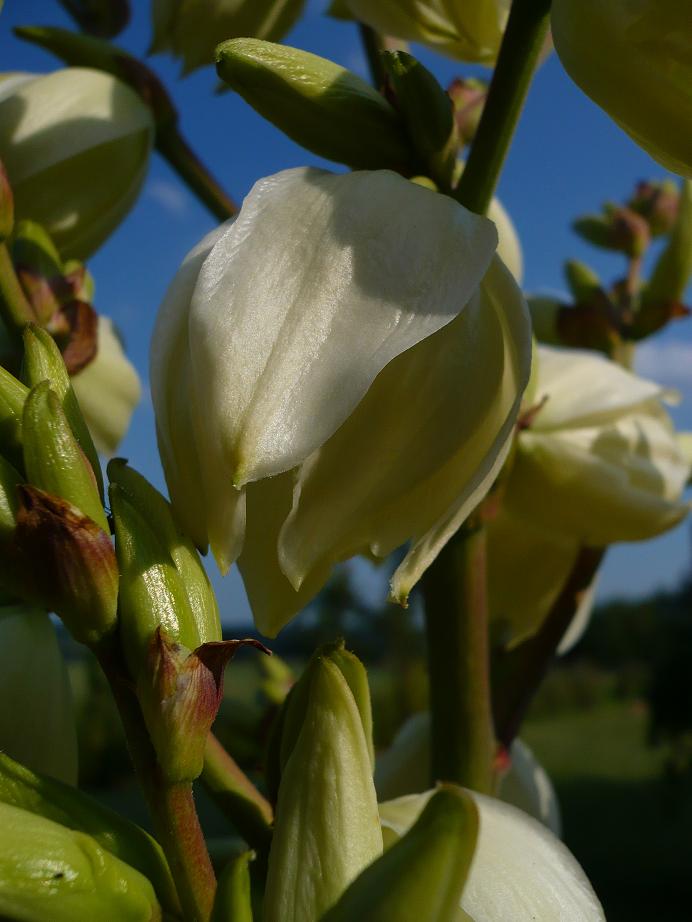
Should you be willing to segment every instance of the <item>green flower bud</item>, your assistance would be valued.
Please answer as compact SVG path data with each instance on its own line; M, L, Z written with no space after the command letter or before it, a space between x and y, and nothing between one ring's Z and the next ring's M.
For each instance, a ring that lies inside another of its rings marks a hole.
M608 0L555 0L552 5L552 32L556 49L565 68L574 81L599 105L641 146L668 169L685 176L692 176L692 134L686 127L692 118L692 97L688 89L692 83L692 43L689 5L678 0Z
M23 467L22 430L24 407L27 396L29 392L28 388L0 365L0 448L3 454L12 461L16 467Z
M176 915L181 910L169 867L160 845L144 830L75 787L35 772L0 752L0 802L24 810L91 836L102 848L139 871L152 882L161 904Z
M216 896L210 922L253 922L250 885L249 862L254 859L255 855L253 851L246 851L228 860L219 878Z
M643 294L644 304L660 302L681 302L689 281L692 276L692 180L684 180L681 186L678 217L672 228L669 239L656 264Z
M5 760L10 756L32 769L74 785L77 780L77 737L71 692L66 667L51 620L44 611L20 605L0 607L0 697L5 703L0 712L0 759Z
M679 193L678 184L671 180L664 180L659 182L645 181L638 183L634 195L626 205L647 220L653 237L657 237L670 232L676 221L679 208Z
M457 78L450 85L447 91L453 103L454 115L461 141L465 144L470 144L474 139L487 98L489 85L487 81L474 78Z
M74 435L58 397L50 387L48 381L43 381L32 388L25 402L22 430L24 461L28 481L42 490L69 503L90 519L105 533L109 534L109 527L101 501L93 470Z
M411 55L401 51L383 52L382 61L395 97L397 110L401 115L407 128L411 143L431 176L441 187L450 188L456 168L456 157L459 141L451 100L431 73Z
M350 922L357 919L366 919L370 922L419 922L422 918L439 922L456 922L460 919L459 906L475 850L479 823L478 810L473 800L463 789L447 784L438 788L410 829L352 883L335 906L323 918L323 922Z
M58 0L61 4L73 18L82 30L96 36L104 38L112 38L119 34L128 24L130 17L128 0Z
M371 760L360 714L348 684L338 667L328 659L318 656L310 664L308 700L303 723L287 762L280 782L275 829L270 854L264 909L266 922L315 922L334 905L346 888L368 864L382 853L382 834L379 826Z
M103 849L92 837L15 807L0 804L0 915L6 918L31 920L35 922L77 922L98 919L117 919L126 922L156 922L161 919L161 911L151 884L143 875Z
M14 202L12 192L7 173L1 160L0 161L0 243L4 242L12 233L14 222Z
M42 323L47 323L60 308L61 304L58 287L62 279L62 260L52 240L42 226L31 220L22 220L17 225L12 243L12 256L17 276L38 320Z
M125 216L136 198L145 175L153 136L153 125L150 110L132 90L110 75L82 68L68 68L45 76L7 75L0 79L0 152L13 188L17 219L30 218L43 225L54 240L62 256L84 258L98 248Z
M577 303L587 302L602 288L600 280L597 274L587 265L577 260L568 260L564 266L564 272L567 283L574 298Z
M220 45L217 50L217 73L258 112L299 144L318 155L357 169L390 169L409 174L423 171L411 149L401 120L390 104L368 84L349 71L326 59L294 48L253 39L233 39Z
M628 208L607 207L605 215L590 215L579 218L573 222L573 228L578 235L595 246L624 253L631 258L636 258L642 255L650 243L651 236L647 221L640 215Z
M23 371L23 379L32 388L46 380L60 401L67 421L83 452L90 463L97 485L100 499L103 499L103 478L97 453L87 425L83 416L60 351L53 338L44 330L32 325L26 329L23 336L25 349Z
M21 476L10 463L0 456L0 539L9 537L15 528L18 505L17 488L22 481Z
M289 32L303 11L305 0L210 0L188 0L182 3L178 0L154 0L152 5L153 35L151 50L155 52L168 51L182 61L184 74L214 62L214 51L219 42L232 38L249 37L278 42Z

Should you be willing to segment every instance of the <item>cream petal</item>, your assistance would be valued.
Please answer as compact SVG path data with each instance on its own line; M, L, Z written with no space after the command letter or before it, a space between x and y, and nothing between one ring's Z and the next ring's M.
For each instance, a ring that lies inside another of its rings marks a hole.
M97 450L105 455L112 455L127 431L133 411L139 402L141 394L141 386L136 370L127 357L108 317L100 316L98 320L98 351L93 361L71 379L77 397Z
M392 359L453 320L480 281L497 241L493 226L445 198L385 171L333 175L312 169L289 170L258 182L247 198L236 221L218 240L200 271L190 309L191 358L197 402L209 423L198 431L200 457L216 456L215 467L227 470L237 486L293 468L326 441L355 408L379 372Z
M554 787L546 771L538 761L529 746L519 739L515 739L511 745L510 756L511 761L509 770L503 777L500 784L499 796L502 801L520 809L543 824L556 836L560 839L562 826L560 807Z
M473 922L570 922L605 922L603 910L584 872L570 852L544 825L513 806L474 792L470 792L479 810L480 824L477 846L461 902L461 908ZM379 806L386 842L401 836L415 821L434 792L430 791L423 794L400 798Z
M567 654L583 637L589 625L593 611L598 580L598 574L586 589L582 592L577 609L557 649L557 654L561 656Z
M528 320L521 295L506 268L496 259L482 287L482 296L472 298L458 320L398 358L381 373L358 408L336 434L300 469L292 511L279 536L279 558L283 569L296 587L314 570L369 548L381 557L409 539L423 537L450 508L463 512L472 503L501 456L527 376L530 350ZM511 319L512 333L517 336L519 356L505 334L504 310Z
M523 256L519 238L511 218L499 199L493 197L488 212L488 217L495 223L498 233L498 246L497 253L520 285L523 277Z

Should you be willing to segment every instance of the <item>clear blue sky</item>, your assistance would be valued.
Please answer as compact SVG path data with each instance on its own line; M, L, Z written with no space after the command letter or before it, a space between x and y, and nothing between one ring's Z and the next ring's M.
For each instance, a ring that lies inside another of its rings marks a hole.
M569 81L554 54L537 74L498 192L519 231L525 256L525 290L563 289L561 269L565 257L587 260L608 281L623 270L619 259L581 243L569 228L575 215L596 209L602 201L625 197L638 179L663 177L665 171L641 151ZM129 217L89 263L97 284L96 307L113 318L123 333L146 388L148 343L155 314L166 287L185 254L215 223L159 157L154 154L144 191ZM179 81L177 63L159 55L150 61L176 98L185 133L224 186L239 201L258 178L287 167L321 162L282 136L232 93L214 94L217 80L212 67ZM672 586L689 565L689 526L685 524L654 542L612 548L600 580L600 597L638 594L660 586ZM673 412L678 425L692 429L692 322L682 322L646 344L638 361L641 372L680 389L685 400ZM58 66L51 56L13 38L10 27L20 24L71 26L56 0L7 0L0 18L1 69L46 72ZM366 77L365 63L354 26L329 20L324 14L327 0L308 0L306 13L286 42L322 54ZM161 487L163 483L155 443L152 407L146 395L120 452ZM223 611L228 620L247 619L249 610L238 574L234 571L226 580L215 579ZM118 42L134 54L143 55L149 42L148 1L133 0L133 22ZM472 69L418 48L412 49L445 85L454 77L470 73Z

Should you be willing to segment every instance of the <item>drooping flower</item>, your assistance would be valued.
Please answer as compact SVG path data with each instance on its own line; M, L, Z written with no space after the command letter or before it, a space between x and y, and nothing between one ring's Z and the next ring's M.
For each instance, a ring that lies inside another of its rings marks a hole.
M491 224L444 197L384 171L339 175L299 168L260 181L247 198L237 220L208 236L185 260L161 308L152 344L151 379L160 449L171 497L182 524L200 547L210 545L223 571L237 557L259 628L273 635L323 586L334 563L360 552L382 556L410 540L411 549L393 579L393 594L403 602L416 581L487 490L504 460L530 364L529 328L524 300L508 269L493 255L497 237Z
M85 68L67 68L47 75L5 74L0 79L0 156L6 168L13 191L17 220L29 219L43 225L53 239L63 258L84 258L96 250L118 225L134 203L146 173L153 136L153 122L150 110L131 88L109 74Z

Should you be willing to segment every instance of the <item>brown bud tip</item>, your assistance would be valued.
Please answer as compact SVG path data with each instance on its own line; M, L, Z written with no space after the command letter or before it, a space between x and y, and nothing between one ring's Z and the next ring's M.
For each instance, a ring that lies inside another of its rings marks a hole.
M465 144L469 144L475 136L476 132L488 94L488 84L481 80L456 78L450 85L447 91L453 103L456 122L460 137Z
M679 213L680 197L679 191L675 183L669 182L659 182L643 181L638 183L633 196L627 204L628 208L642 216L648 223L652 236L658 236L668 233L674 226Z
M98 347L98 315L91 305L81 300L71 300L55 315L48 327L61 349L64 362L69 374L73 375L83 369L95 358Z

